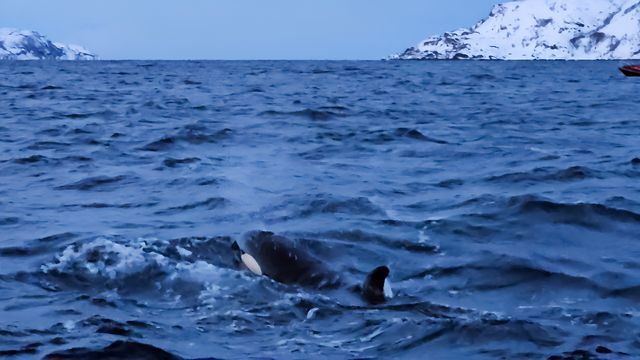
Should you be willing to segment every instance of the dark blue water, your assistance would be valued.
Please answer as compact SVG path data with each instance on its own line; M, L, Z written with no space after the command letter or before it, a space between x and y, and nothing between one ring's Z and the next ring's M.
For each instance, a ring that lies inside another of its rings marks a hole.
M40 357L77 346L98 350L118 340L149 344L185 358L410 358L459 359L633 358L640 355L640 131L637 98L640 82L622 77L611 62L1 62L0 73L0 354L18 359ZM385 305L369 306L345 291L323 291L279 284L233 268L229 245L249 231L263 229L289 237L356 284L378 264L389 264L396 297Z

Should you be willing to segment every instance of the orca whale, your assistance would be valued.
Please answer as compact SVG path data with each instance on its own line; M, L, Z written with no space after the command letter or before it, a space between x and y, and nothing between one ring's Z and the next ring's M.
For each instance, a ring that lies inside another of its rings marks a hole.
M257 275L266 276L278 282L286 284L294 284L319 289L328 289L346 286L340 274L334 271L325 263L297 245L288 238L266 231L253 231L246 234L245 239L245 248L241 248L239 244L234 241L231 247L234 254L234 259L237 265L248 270ZM391 270L386 266L379 266L369 273L362 284L354 287L366 301L372 304L380 304L394 296L388 279Z

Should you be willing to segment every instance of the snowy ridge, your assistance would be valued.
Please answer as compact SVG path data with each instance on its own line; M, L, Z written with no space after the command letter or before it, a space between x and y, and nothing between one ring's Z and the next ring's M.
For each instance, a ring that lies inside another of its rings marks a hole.
M569 60L630 59L640 59L640 0L516 0L495 6L488 17L470 28L464 28L438 36L431 37L397 55L391 56L391 59L491 59L516 60L546 60L565 59Z
M77 45L68 45L52 42L42 35L35 31L21 30L9 28L0 28L0 60L33 60L40 59L63 60L93 60L98 57L82 47Z

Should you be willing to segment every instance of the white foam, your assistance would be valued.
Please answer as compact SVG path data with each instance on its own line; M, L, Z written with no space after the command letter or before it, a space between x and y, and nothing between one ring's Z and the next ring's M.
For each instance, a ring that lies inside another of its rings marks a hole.
M314 318L315 316L315 315L319 309L320 308L315 307L311 309L310 309L307 314L306 317L307 320L310 320Z
M76 325L76 323L72 320L67 320L63 322L63 326L67 331L71 331L75 329Z
M179 254L184 257L188 257L192 255L192 252L179 246L176 246L176 249Z
M163 267L167 265L168 261L164 256L157 253L149 252L145 252L143 249L144 242L140 241L136 243L124 245L105 238L99 238L95 240L81 245L70 245L56 258L56 262L49 264L42 265L41 270L46 273L55 270L65 272L71 268L75 271L84 270L90 274L110 279L115 279L131 273L139 272L151 265L156 265Z
M385 328L384 330L382 327L378 327L380 328L377 328L370 334L359 339L362 342L368 342L372 340L378 336L384 333Z
M238 272L230 269L221 268L202 260L191 262L167 257L160 253L156 246L162 242L143 239L128 242L121 239L100 238L81 244L76 244L66 247L56 258L53 262L40 266L44 274L68 274L85 279L94 283L97 289L104 287L105 292L122 288L135 289L139 284L139 279L149 278L153 279L156 290L162 295L180 300L182 294L195 290L205 294L207 298L217 297L236 280ZM183 255L191 251L185 249L177 251Z

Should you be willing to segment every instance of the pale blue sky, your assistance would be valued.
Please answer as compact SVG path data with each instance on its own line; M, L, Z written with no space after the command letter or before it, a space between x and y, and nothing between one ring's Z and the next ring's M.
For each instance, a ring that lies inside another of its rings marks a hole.
M0 26L36 30L56 41L83 45L105 59L379 59L413 45L428 36L470 25L487 16L493 5L506 0L225 0L0 0Z

